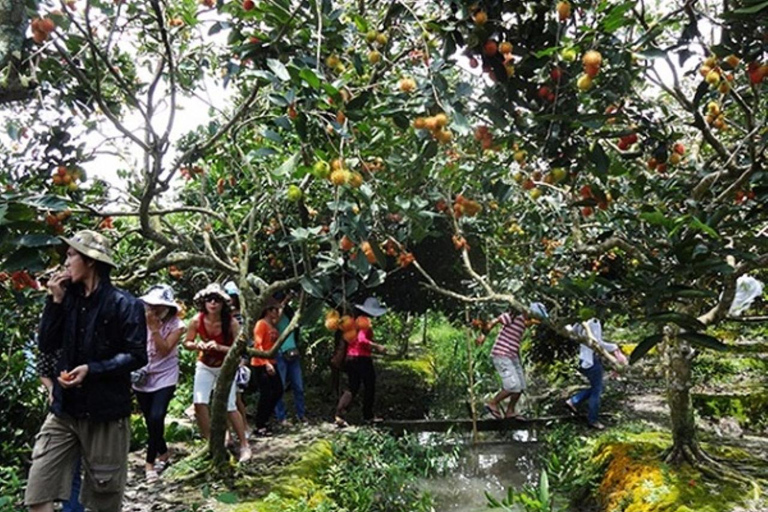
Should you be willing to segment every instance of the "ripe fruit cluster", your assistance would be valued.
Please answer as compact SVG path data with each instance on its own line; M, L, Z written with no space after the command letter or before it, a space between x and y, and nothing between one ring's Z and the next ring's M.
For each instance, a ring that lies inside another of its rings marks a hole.
M612 199L609 193L603 193L600 191L594 191L590 185L584 185L580 188L579 193L580 197L584 200L591 199L595 200L599 209L603 210L607 210ZM594 209L590 206L584 206L581 211L583 216L588 217L594 213Z
M358 172L352 172L347 169L343 160L339 158L332 160L330 167L330 173L328 177L332 184L336 186L348 185L353 188L359 188L364 182L363 176ZM315 176L324 175L326 163L324 162L317 162L313 168L313 172L316 172Z
M417 85L416 81L410 77L405 77L400 79L399 83L399 87L400 91L404 93L408 93L412 92L416 89Z
M482 211L482 206L476 201L465 198L462 194L458 194L455 199L453 206L453 210L454 216L458 219L465 215L472 218Z
M768 75L768 64L761 64L756 61L751 61L747 66L747 72L751 85L756 86L763 82L763 81Z
M50 35L55 29L55 23L51 18L46 17L42 18L34 18L31 22L31 27L34 43L41 44L48 39Z
M558 15L559 21L562 22L566 21L571 15L571 6L569 2L564 0L562 0L557 3L556 8Z
M577 86L579 90L584 91L589 90L593 84L593 78L598 75L602 64L602 56L597 50L589 50L583 56L582 61L584 73L579 78L577 82Z
M46 224L51 227L56 234L60 234L64 232L64 227L63 223L71 216L71 211L67 209L68 210L63 210L55 214L51 213L48 213L45 218Z
M11 272L10 276L5 272L0 272L0 284L10 280L13 290L17 291L21 291L27 288L35 289L35 290L39 289L39 283L25 270Z
M672 148L672 153L667 157L668 150L666 145L661 145L654 152L654 156L648 160L647 165L650 170L655 170L662 174L666 172L669 165L676 165L680 163L686 151L684 144L677 142Z
M618 144L618 148L623 151L627 149L638 141L638 137L636 133L631 133L620 138Z
M204 175L205 173L204 168L198 165L195 165L190 168L186 167L181 167L179 171L182 177L183 177L187 180L193 179L196 175Z
M71 191L77 190L78 186L78 182L82 177L81 171L77 169L70 169L63 165L57 167L51 178L53 186L62 186L66 187Z
M413 127L416 129L425 129L430 131L435 140L443 144L449 143L452 139L452 132L446 128L450 121L447 115L443 113L440 113L434 116L424 117L417 117L413 122Z
M474 135L475 140L479 141L483 150L490 150L494 149L493 144L493 137L488 127L484 125L480 125L475 128Z
M371 328L371 322L369 318L361 315L355 318L349 315L342 316L335 310L331 310L326 315L324 325L330 331L341 330L344 341L351 342L356 339L360 330L367 330Z
M709 56L703 63L699 70L700 74L704 77L705 81L713 88L717 88L723 94L727 94L730 90L734 77L732 73L727 73L722 69L716 56ZM730 55L724 59L724 63L733 70L739 64L740 60L734 55Z
M706 121L709 125L718 130L727 130L727 125L725 121L725 117L724 113L721 109L720 105L714 101L710 101L707 105L707 110Z

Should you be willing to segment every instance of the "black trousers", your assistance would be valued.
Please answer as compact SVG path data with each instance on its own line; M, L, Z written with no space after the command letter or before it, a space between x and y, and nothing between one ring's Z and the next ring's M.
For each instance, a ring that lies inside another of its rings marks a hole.
M146 462L151 464L155 462L157 455L161 455L166 453L168 449L164 436L164 424L170 402L174 395L176 386L170 386L151 392L143 392L135 391L137 400L146 422L148 433L148 444L146 458Z
M275 367L275 375L268 375L265 365L252 367L259 391L259 399L256 412L255 425L257 429L266 427L277 403L283 394L283 388L280 376Z
M361 384L364 388L363 399L363 417L366 421L374 418L373 410L375 394L375 382L376 378L372 357L350 357L345 362L344 369L348 377L348 389L355 397L360 390Z

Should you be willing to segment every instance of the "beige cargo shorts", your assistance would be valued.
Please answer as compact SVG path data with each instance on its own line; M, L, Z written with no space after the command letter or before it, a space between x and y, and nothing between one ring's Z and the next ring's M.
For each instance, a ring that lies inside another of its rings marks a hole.
M120 512L127 476L127 458L130 442L130 426L128 418L105 422L93 422L87 419L66 418L49 414L37 435L32 455L32 463L25 495L25 505L32 505L69 499L75 461L80 457L85 472L80 497L81 503L89 509L100 512Z

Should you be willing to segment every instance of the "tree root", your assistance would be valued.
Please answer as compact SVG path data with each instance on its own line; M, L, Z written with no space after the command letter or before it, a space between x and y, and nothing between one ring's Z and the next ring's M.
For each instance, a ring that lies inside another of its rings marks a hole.
M754 499L758 498L761 490L759 482L742 474L725 464L717 460L704 451L696 441L672 447L663 455L664 462L675 466L679 466L687 464L704 475L714 480L732 483L739 485L744 485L752 489Z

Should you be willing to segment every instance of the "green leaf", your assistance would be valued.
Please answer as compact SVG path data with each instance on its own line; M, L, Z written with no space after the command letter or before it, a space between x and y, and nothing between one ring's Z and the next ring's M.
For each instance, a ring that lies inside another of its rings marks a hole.
M267 65L280 80L285 81L290 81L290 75L285 65L278 60L274 59L267 59Z
M238 503L239 499L236 493L232 492L228 492L220 494L215 498L220 502L227 504L234 504Z
M650 224L665 227L669 229L673 226L673 221L667 217L662 213L658 211L652 212L645 212L640 214L639 218Z
M301 278L300 283L304 291L313 297L322 299L326 295L327 290L323 283L320 279L314 278L306 275Z
M547 471L546 470L542 470L540 478L539 487L539 500L544 507L544 511L548 509L548 505L550 501L549 483Z
M684 298L713 298L717 296L717 294L709 290L702 290L686 286L673 285L663 291L663 295Z
M677 336L695 345L702 347L720 351L727 351L729 347L716 338L712 336L697 332L681 332Z
M665 312L653 314L647 317L648 321L656 323L674 323L685 329L696 331L705 329L705 327L699 320L692 316L676 312L670 312Z
M710 89L709 85L706 81L702 81L699 85L694 95L693 102L693 107L697 109L701 101L705 95Z
M645 338L639 343L635 347L629 358L629 363L633 364L639 360L663 339L663 334L655 334Z
M292 174L296 167L300 157L300 152L296 152L290 157L278 168L271 173L277 177L282 177L289 176Z
M736 9L732 12L735 14L754 14L765 9L768 9L768 1L761 3L749 7L745 7L738 9Z
M691 220L689 225L693 228L704 232L713 238L718 239L720 238L719 234L711 227L694 216Z
M312 88L316 89L320 88L321 81L317 76L310 68L305 68L300 71L300 77L309 84Z
M16 245L22 247L42 247L59 245L61 243L60 238L46 234L28 234L20 237L13 242Z
M590 153L590 160L595 164L598 174L603 175L608 171L610 165L610 161L607 155L601 145L597 142L595 142Z
M667 53L661 49L655 48L650 48L636 53L636 55L645 59L655 59L662 58L666 57Z

